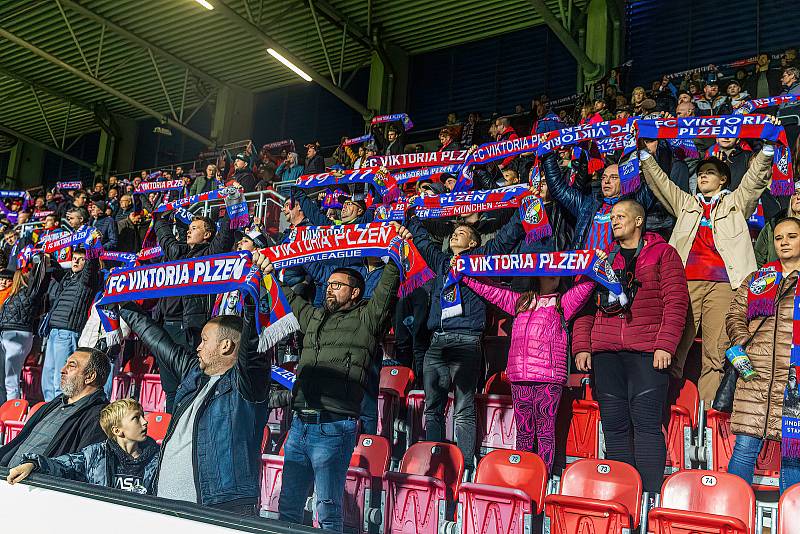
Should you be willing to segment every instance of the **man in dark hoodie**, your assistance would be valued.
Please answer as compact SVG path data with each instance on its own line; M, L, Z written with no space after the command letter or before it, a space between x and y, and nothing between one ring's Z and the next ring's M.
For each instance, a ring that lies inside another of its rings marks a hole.
M158 463L159 445L146 434L148 424L141 406L135 399L122 398L104 407L100 413L100 425L107 437L105 441L92 444L77 452L49 458L40 454L25 454L22 463L11 470L7 478L8 484L14 484L23 480L32 472L86 482L101 486L114 488L141 494L152 494L154 479Z

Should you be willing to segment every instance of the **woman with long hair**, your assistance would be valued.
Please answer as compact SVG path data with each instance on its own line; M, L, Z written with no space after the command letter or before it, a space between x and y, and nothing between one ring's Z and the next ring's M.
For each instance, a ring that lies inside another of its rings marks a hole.
M20 373L25 360L32 347L36 325L49 278L47 271L49 257L37 254L32 262L25 267L17 270L13 276L10 293L0 308L0 357L5 363L4 381L5 387L2 392L3 400L20 398Z

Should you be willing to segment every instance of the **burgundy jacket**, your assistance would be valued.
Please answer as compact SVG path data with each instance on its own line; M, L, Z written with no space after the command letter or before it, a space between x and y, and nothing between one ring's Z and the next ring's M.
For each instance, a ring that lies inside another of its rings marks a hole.
M652 352L659 348L674 356L684 330L689 302L688 288L682 261L676 250L657 234L648 232L644 236L645 244L636 260L635 275L640 284L631 308L624 314L608 315L599 310L593 315L582 316L575 320L573 333L573 353L588 352L592 353L621 351ZM624 268L624 257L617 253L612 266L615 270Z

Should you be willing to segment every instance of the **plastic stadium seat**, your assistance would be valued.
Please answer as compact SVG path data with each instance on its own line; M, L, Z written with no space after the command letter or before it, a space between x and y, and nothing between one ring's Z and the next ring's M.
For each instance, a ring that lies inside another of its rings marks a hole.
M505 372L497 373L490 376L485 385L483 391L484 394L511 395L511 386L509 381Z
M378 414L377 433L390 439L394 439L394 421L398 415L400 404L404 399L414 379L414 373L410 368L398 366L388 366L382 368L380 372L380 391L378 397Z
M572 416L567 436L566 449L566 458L568 463L581 459L595 459L600 457L601 448L600 444L601 436L601 430L599 404L594 400L578 400L572 402ZM587 385L586 393L589 397L591 392Z
M753 488L757 491L778 491L780 482L781 454L781 442L766 439L757 459L753 479Z
M0 424L4 428L0 432L2 435L2 444L4 445L8 443L16 437L22 429L25 423L22 421L17 421L9 420L4 423Z
M284 463L284 456L262 454L260 507L261 515L271 519L278 519L278 510L279 498L282 485L282 474Z
M454 500L464 471L464 462L461 452L455 445L435 442L420 442L411 446L403 456L400 466L400 472L388 472L384 474L384 534L395 533L437 534L441 522L445 520L447 503Z
M36 411L38 411L41 407L45 405L45 401L41 401L37 403L30 407L26 415L25 420L26 421L30 419Z
M381 493L382 476L388 468L391 455L390 441L381 436L362 434L359 438L353 453L346 478L343 508L344 528L366 533L370 530L366 515L367 508L380 508L379 502Z
M639 527L639 514L642 501L642 482L638 471L630 465L620 462L608 460L584 459L567 466L562 476L559 493L545 496L545 512L552 534L616 534Z
M20 422L24 420L25 414L28 408L28 401L24 399L11 399L0 405L0 442L6 443L5 436L5 427L7 422Z
M677 400L671 407L671 412L666 441L667 448L666 473L668 474L691 467L687 449L691 445L692 431L698 427L699 407L699 392L696 386L691 381L683 379Z
M267 454L271 444L271 430L269 425L265 425L262 437L261 452L263 454Z
M408 393L406 398L407 406L407 413L409 433L409 443L414 443L425 439L425 430L426 426L424 413L425 403L425 393L421 390L413 390ZM453 411L454 395L450 391L445 409L446 429L446 439L453 440Z
M740 478L732 474L701 470L684 470L669 476L662 487L661 507L650 509L648 523L648 531L654 534L752 534L755 526L755 496L750 486Z
M155 358L151 354L144 357L134 357L127 361L122 370L123 373L130 373L136 383L140 382L145 375L152 373L155 368Z
M146 413L151 412L163 412L165 408L166 397L161 385L160 375L156 374L145 374L142 379L139 396L139 401Z
M41 388L41 378L42 366L26 366L22 368L21 377L21 397L31 402L44 400L43 399Z
M533 530L532 519L533 515L542 513L548 478L546 466L540 456L529 452L507 451L496 450L491 452L479 462L474 483L463 483L459 489L458 521L462 534L507 534L529 532Z
M112 383L111 401L119 400L120 399L130 397L133 381L133 375L126 373L121 373L113 378Z
M171 415L163 412L149 412L145 417L148 423L147 435L155 440L160 445L166 435L171 419Z
M778 508L777 534L792 534L797 531L798 518L800 518L800 484L795 484L784 492L779 501Z
M514 414L512 397L507 395L480 394L475 396L477 430L478 434L478 444L481 454L485 454L495 449L506 449L510 450L515 448L516 434L516 426Z

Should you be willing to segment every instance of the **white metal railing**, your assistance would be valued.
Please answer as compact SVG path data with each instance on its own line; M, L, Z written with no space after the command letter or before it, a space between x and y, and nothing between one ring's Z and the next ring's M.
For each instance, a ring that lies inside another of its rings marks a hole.
M248 206L248 211L253 217L257 217L263 221L267 212L267 208L272 204L282 209L285 201L287 197L273 190L264 190L244 194L244 198ZM189 212L196 215L209 216L213 209L224 206L224 200L216 200L212 201L204 201L195 203L188 208Z

